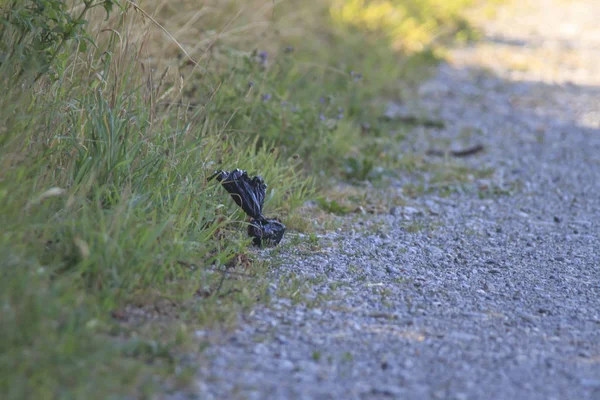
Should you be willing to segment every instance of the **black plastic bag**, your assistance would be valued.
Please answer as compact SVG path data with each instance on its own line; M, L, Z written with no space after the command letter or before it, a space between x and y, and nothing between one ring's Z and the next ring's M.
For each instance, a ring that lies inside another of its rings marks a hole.
M271 220L265 219L259 220L253 219L248 227L248 232L249 236L253 237L253 243L259 247L266 246L277 245L282 239L286 228L284 224L277 220Z
M282 239L285 232L285 225L276 220L268 220L262 214L262 210L266 194L267 186L259 175L250 179L246 171L237 169L232 171L218 171L208 178L209 181L216 178L229 193L237 205L241 207L246 214L252 218L251 224L248 228L248 233L253 239L253 243L258 246L269 245L277 245Z

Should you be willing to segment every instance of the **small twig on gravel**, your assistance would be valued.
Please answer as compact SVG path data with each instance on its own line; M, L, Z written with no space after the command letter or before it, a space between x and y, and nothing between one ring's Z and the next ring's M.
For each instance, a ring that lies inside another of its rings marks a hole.
M427 128L436 128L441 129L445 128L445 124L443 121L424 118L419 117L412 115L407 115L403 116L394 116L393 120L399 121L409 125L416 125L423 126Z
M478 144L471 147L459 150L451 150L446 152L439 150L432 149L427 151L427 155L444 157L447 153L455 157L465 157L473 155L482 151L485 149L483 145Z
M386 319L395 320L399 319L399 316L395 314L388 313L382 312L372 312L366 314L367 317L376 318L381 318Z
M218 296L221 289L224 281L225 279L225 274L222 274L221 279L217 288L214 294L216 296Z

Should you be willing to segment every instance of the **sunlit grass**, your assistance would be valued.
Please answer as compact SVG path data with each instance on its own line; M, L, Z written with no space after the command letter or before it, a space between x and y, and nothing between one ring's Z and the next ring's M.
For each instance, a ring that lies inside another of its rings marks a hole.
M461 16L461 12L473 3L473 0L386 0L382 1L370 0L335 0L331 10L333 20L340 23L353 25L371 32L378 32L388 37L395 48L411 51L418 51L422 50L444 35L456 35L460 38L467 39L472 33L466 22Z

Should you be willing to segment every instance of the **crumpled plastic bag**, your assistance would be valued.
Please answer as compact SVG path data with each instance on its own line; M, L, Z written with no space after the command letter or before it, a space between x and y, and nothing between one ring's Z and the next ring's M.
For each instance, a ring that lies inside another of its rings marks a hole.
M277 220L272 219L272 220L265 219L259 220L253 219L248 227L248 232L249 236L253 237L253 243L261 248L264 245L268 245L276 246L282 239L286 228L284 224Z
M252 218L251 223L248 228L248 232L249 236L253 237L253 243L258 246L268 245L277 245L282 239L285 232L285 225L276 220L269 220L262 215L262 210L266 194L267 186L261 176L257 176L250 178L245 170L236 169L230 172L221 170L214 173L208 180L216 179L230 194L237 205L240 206L245 213Z

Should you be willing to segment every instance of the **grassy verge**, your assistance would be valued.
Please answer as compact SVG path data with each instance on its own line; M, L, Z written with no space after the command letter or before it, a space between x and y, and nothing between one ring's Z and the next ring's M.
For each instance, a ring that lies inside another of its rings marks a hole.
M443 1L383 2L402 15L397 22L358 18L371 12L367 3L352 1L207 1L137 2L95 1L67 3L48 0L33 2L0 1L0 83L5 93L0 99L0 301L0 391L8 398L70 398L132 395L138 397L189 384L200 347L193 333L204 326L222 329L233 325L237 315L260 301L268 301L267 261L255 261L244 230L245 218L220 187L205 180L216 169L242 168L263 176L269 185L265 214L282 218L293 229L298 216L294 211L331 179L366 179L385 144L379 136L388 128L379 118L381 102L372 100L398 96L404 86L423 78L423 68L436 60L435 35L464 31L458 14L465 1L456 1L457 8L438 7ZM404 20L412 21L397 31L389 28ZM400 41L405 32L420 33Z

